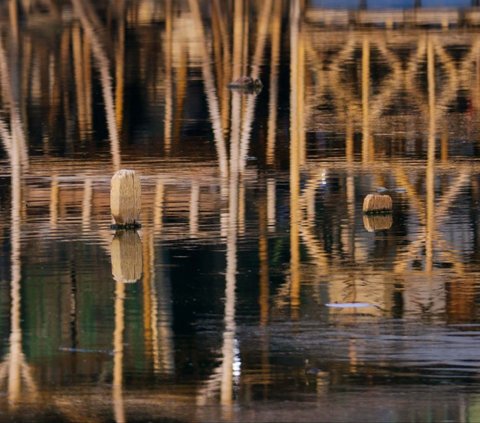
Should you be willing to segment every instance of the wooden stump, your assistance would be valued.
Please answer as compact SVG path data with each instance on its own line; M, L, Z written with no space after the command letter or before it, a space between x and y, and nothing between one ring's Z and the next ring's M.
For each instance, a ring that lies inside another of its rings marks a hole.
M363 212L367 214L381 213L390 212L392 211L392 199L389 195L369 194L365 198L363 204Z
M115 173L111 180L111 193L110 197L111 213L115 222L114 228L118 229L137 228L141 226L139 221L141 206L141 190L140 179L133 170L122 169Z
M112 272L114 279L118 282L130 283L135 282L141 278L143 265L142 260L142 242L137 232L130 230L120 230L116 232L111 244L111 250Z

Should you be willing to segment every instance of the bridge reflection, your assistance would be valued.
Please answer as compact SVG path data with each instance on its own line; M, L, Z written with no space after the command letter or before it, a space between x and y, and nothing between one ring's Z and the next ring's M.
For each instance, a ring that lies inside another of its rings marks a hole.
M453 323L476 321L475 300L480 234L476 209L480 196L478 154L480 79L480 11L475 7L460 10L416 8L408 11L334 10L308 8L305 1L237 1L230 6L221 2L113 2L98 8L87 0L44 2L11 0L0 6L0 44L2 176L10 178L11 195L2 199L0 234L10 242L10 349L0 367L1 381L8 379L8 401L18 403L22 377L33 399L42 389L31 374L22 348L21 267L34 265L35 250L70 240L73 232L81 244L99 246L98 257L110 256L109 178L117 168L130 166L140 172L144 189L141 242L143 270L141 308L144 359L160 377L173 378L178 370L170 274L161 256L170 246L224 245L225 279L222 339L217 366L197 384L194 395L179 394L173 400L203 405L219 401L226 420L234 417L235 387L273 384L267 329L274 315L298 322L311 303L369 303L366 309L329 307L327 317L348 324L361 316L388 317L421 317ZM239 242L253 242L258 253L258 304L261 338L261 373L242 373L236 313L238 304ZM108 293L113 318L111 370L112 390L100 396L110 398L115 420L125 421L131 393L124 378L125 285L117 280ZM396 206L391 222L364 222L360 207L363 195L384 187L391 188ZM60 326L72 325L72 349L77 349L78 292L73 275L79 263L71 263L71 268L58 271L68 283L69 306L58 309ZM264 93L256 95L228 91L227 82L248 73L265 81ZM273 252L269 240L286 240L288 256L279 286L271 284ZM68 416L68 394L51 393L53 402ZM349 372L358 373L357 345L353 341L349 350ZM170 398L168 389L153 398ZM139 46L134 53L128 47L134 40ZM45 28L57 28L54 35Z

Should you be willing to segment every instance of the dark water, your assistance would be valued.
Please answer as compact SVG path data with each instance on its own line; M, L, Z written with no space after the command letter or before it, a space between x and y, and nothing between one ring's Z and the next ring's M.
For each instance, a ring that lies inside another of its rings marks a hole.
M0 421L126 422L179 421L480 422L480 213L480 21L475 8L394 11L325 9L318 3L267 1L115 1L0 1L0 354ZM110 230L110 177L121 167L138 171L142 184L142 229L136 233ZM379 192L392 196L393 214L368 217L361 212L365 195ZM226 84L243 74L261 78L261 92L231 91Z

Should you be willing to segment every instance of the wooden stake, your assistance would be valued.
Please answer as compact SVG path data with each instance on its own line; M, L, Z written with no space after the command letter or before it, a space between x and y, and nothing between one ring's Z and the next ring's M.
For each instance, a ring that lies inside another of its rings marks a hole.
M392 212L392 198L388 195L369 194L365 197L363 205L363 212L368 214L369 213L373 213Z
M137 231L120 230L116 232L111 244L111 250L112 272L114 279L118 282L130 283L135 282L141 278L142 274L142 243Z
M140 227L139 218L141 206L141 190L140 179L133 170L122 169L115 173L111 181L111 194L110 198L111 208L111 212L116 224L112 226L116 229L134 229Z

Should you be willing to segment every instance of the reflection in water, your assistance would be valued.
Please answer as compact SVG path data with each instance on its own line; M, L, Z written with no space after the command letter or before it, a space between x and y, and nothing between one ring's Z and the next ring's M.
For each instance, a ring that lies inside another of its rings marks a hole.
M124 312L125 286L123 281L116 281L115 286L115 302L114 311L115 321L113 337L113 375L112 390L113 412L116 422L121 423L126 422L123 395L123 379L124 337Z
M111 244L112 275L115 281L125 283L136 282L142 277L142 242L137 232L132 230L117 230Z
M100 27L99 21L91 5L88 0L72 0L75 14L79 19L83 29L84 36L92 46L92 52L99 70L103 96L105 111L111 146L111 151L113 166L114 170L119 170L120 166L120 151L118 130L117 126L115 108L112 85L109 70L109 61L98 37L103 31ZM90 19L98 24L96 29ZM120 86L117 79L117 88ZM80 98L84 93L79 93ZM118 51L124 47L122 45ZM120 89L119 95L123 91ZM75 41L74 43L74 51L75 49ZM122 62L119 66L123 66ZM121 71L119 75L121 78Z
M290 177L289 181L290 187L290 283L290 290L292 313L292 317L296 319L298 313L300 289L299 262L300 261L299 240L299 207L300 181L301 143L300 139L303 135L300 125L299 112L300 107L299 105L303 100L299 92L299 81L300 77L299 72L300 63L299 58L300 53L299 38L300 2L296 0L291 3L290 36L290 85L291 89L290 102Z
M23 351L21 319L21 226L22 212L21 208L22 198L22 174L26 164L22 162L23 140L18 114L14 112L17 106L12 93L8 92L11 111L10 118L11 134L2 121L2 136L5 148L8 154L10 167L11 201L10 210L11 214L10 225L11 262L10 271L11 275L10 288L10 334L8 351L0 365L0 380L3 384L6 379L8 404L13 411L21 401L29 402L38 395L37 389ZM2 83L4 91L9 91L8 72L5 63L6 58L2 47L0 46L1 51L2 73L7 80ZM26 385L27 392L22 395L22 382Z
M480 241L478 140L480 135L480 34L477 8L392 11L323 9L305 1L170 1L94 2L83 0L53 2L12 0L0 4L0 187L0 237L4 254L0 256L0 326L8 335L2 342L0 418L53 418L70 421L75 415L102 421L173 419L191 421L350 420L383 421L387 411L392 421L436 420L474 421L478 416L478 319L477 307ZM121 166L142 171L142 232L110 232L109 180ZM362 199L369 193L387 191L394 203L392 215L363 216ZM258 94L227 89L227 84L243 75L261 79L265 88Z

